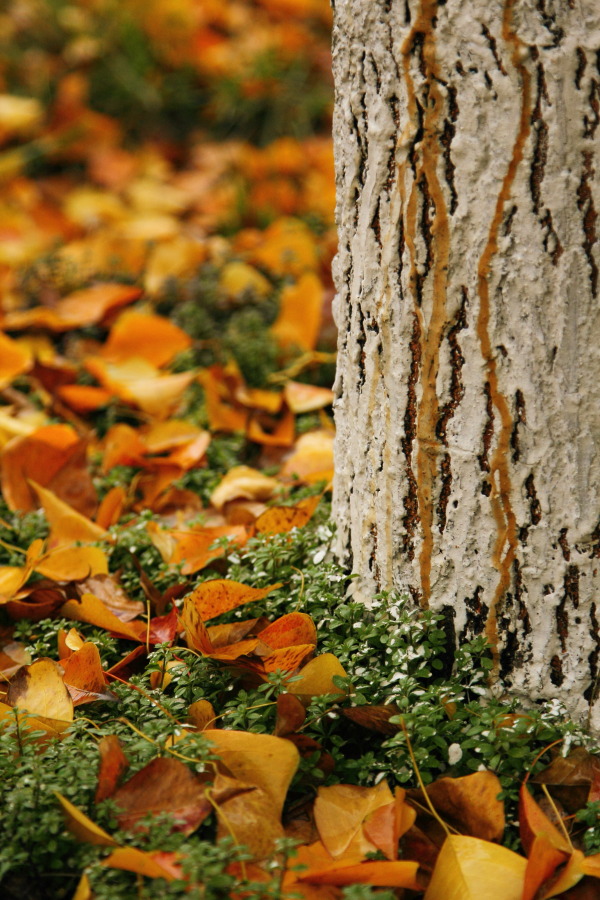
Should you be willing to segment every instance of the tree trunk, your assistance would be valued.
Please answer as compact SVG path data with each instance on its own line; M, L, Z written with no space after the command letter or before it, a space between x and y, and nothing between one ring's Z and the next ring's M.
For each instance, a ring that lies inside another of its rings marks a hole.
M600 462L598 392L600 381L599 247L597 217L600 202L600 7L599 0L335 0L334 71L336 82L335 132L339 241L335 267L339 348L335 411L338 432L334 500L340 556L359 575L358 594L367 604L380 588L410 594L417 605L444 610L459 642L484 631L493 645L499 686L533 699L560 697L574 716L589 716L593 728L600 729L597 674L600 661L600 608L593 589L598 586Z

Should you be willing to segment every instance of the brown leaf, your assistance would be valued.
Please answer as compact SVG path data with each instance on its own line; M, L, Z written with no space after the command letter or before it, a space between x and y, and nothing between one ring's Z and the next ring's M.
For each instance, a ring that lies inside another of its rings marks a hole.
M297 732L304 722L306 717L306 711L302 703L293 695L289 693L281 693L277 698L277 716L274 734L278 736L285 736Z
M190 835L210 813L212 808L205 794L205 784L180 761L170 758L160 757L151 761L112 794L112 798L119 809L117 819L121 828L135 830L139 820L146 816L162 813L169 813L174 817L173 830Z
M114 792L122 776L129 766L129 762L122 748L119 738L113 735L101 737L98 747L100 755L100 765L98 775L98 783L95 795L95 802L97 803L111 796Z
M272 856L276 840L284 836L283 828L268 793L262 788L219 773L215 778L212 791L213 798L217 805L217 814L219 825L217 833L217 839L228 836L233 838L236 844L246 844L254 859L264 859Z
M129 622L145 612L145 604L141 601L135 601L130 598L113 575L107 574L99 574L86 579L77 585L77 591L80 597L85 593L90 593L102 601L105 607L109 610L122 622Z
M63 661L63 679L73 700L74 706L100 699L105 700L117 700L116 696L106 688L106 680L97 646L91 642L86 642L67 659Z
M394 724L390 722L391 718L400 714L399 708L394 704L386 704L384 705L365 705L357 707L350 707L340 710L342 715L359 725L373 731L388 735L396 734L400 729L400 725Z
M489 841L501 841L505 826L504 805L498 798L502 788L497 776L489 771L482 771L458 778L440 778L427 787L427 793L435 809L444 820L463 833ZM423 802L422 792L410 792L410 796L419 799Z
M198 731L202 731L210 726L214 727L216 716L214 708L210 702L204 699L201 699L191 704L188 709L188 714L192 722Z
M550 786L552 795L558 799L568 812L573 813L587 804L591 786L600 779L600 757L589 752L583 747L576 747L565 757L559 755L541 772L530 778L531 782Z

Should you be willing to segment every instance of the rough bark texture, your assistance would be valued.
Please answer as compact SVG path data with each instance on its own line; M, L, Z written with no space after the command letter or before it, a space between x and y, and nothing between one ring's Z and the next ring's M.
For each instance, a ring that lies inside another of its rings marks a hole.
M336 86L335 134L340 248L336 261L336 314L340 337L335 409L338 432L334 510L339 530L339 552L360 578L359 594L367 603L380 588L411 594L415 603L445 611L459 641L484 631L495 645L498 683L531 698L560 697L575 715L591 715L592 726L599 730L598 671L600 660L600 604L598 600L600 459L598 397L600 358L600 3L596 0L335 0L334 67Z

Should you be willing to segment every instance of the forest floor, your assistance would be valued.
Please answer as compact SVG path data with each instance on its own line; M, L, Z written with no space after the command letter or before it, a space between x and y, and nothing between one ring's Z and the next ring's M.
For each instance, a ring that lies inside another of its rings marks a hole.
M329 520L334 431L331 409L336 336L331 313L335 199L331 140L330 11L324 0L96 0L9 0L0 15L0 759L1 808L0 897L4 900L129 900L133 898L303 898L314 900L393 898L524 900L598 898L600 868L600 756L585 732L552 703L526 710L486 692L491 655L482 637L455 650L434 613L417 613L403 597L379 595L368 612L346 596L350 577L333 558L334 524Z

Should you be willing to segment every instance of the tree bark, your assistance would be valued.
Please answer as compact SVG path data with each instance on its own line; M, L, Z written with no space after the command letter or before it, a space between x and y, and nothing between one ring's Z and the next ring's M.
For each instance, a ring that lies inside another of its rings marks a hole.
M600 605L598 601L600 461L598 395L600 380L599 245L597 215L600 202L600 6L597 0L335 0L334 55L336 102L334 119L339 239L335 270L339 352L335 408L337 434L334 506L340 556L359 576L357 594L368 604L380 589L409 593L416 604L444 611L458 642L484 632L493 645L499 687L533 699L560 697L574 716L589 716L592 728L599 730Z

